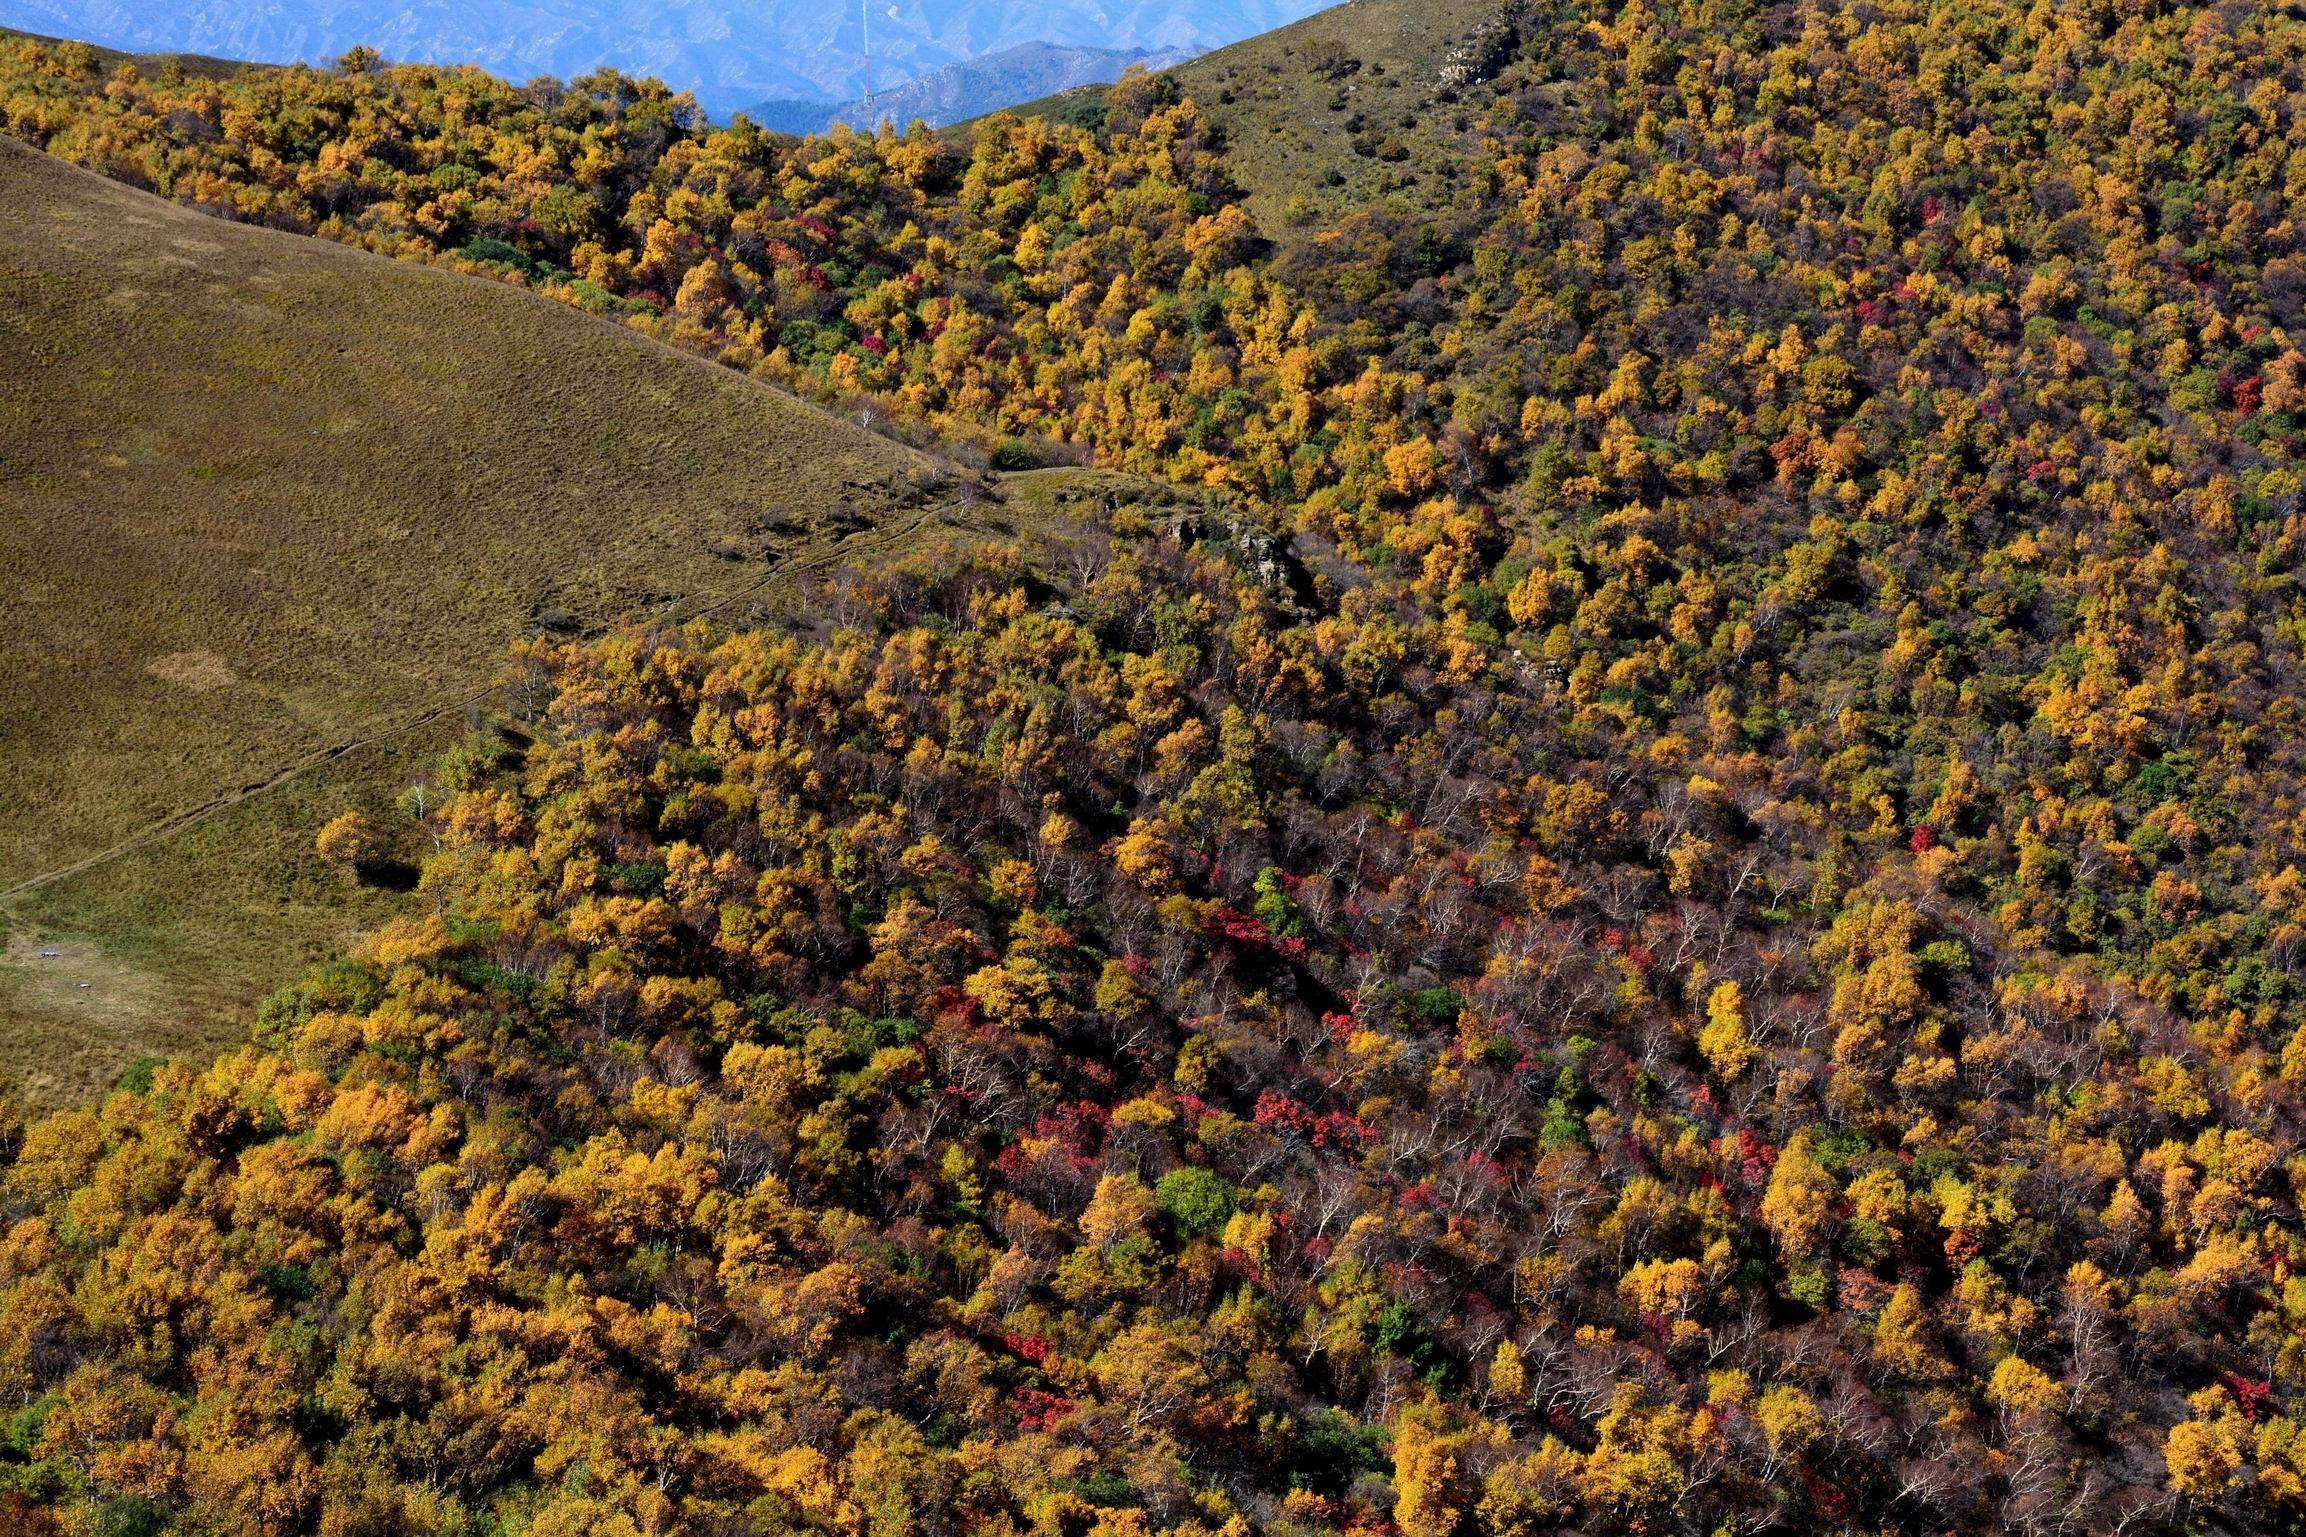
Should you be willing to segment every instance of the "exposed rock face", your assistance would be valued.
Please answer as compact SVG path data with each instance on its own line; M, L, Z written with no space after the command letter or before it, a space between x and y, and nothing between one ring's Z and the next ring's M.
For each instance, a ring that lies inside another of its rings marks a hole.
M1480 25L1466 40L1451 51L1437 75L1436 84L1444 91L1460 90L1493 79L1519 47L1531 10L1528 0L1505 0L1497 14Z

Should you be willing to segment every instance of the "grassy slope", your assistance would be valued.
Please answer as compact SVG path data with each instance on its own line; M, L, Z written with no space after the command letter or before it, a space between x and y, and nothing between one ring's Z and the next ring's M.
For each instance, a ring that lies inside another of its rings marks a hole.
M1499 0L1352 0L1303 21L1191 62L1175 71L1180 85L1223 127L1234 172L1261 227L1278 232L1289 199L1303 197L1309 226L1317 228L1343 210L1403 199L1413 211L1424 205L1422 173L1438 167L1440 146L1458 142L1458 107L1438 98L1437 77L1451 49L1499 8ZM1381 147L1392 139L1410 151L1408 160L1390 161L1356 151L1355 143ZM1344 180L1329 186L1331 172Z
M903 520L925 459L774 391L519 290L386 261L318 241L219 223L0 140L0 505L0 589L9 593L0 689L0 891L20 886L347 743L402 732L84 873L0 898L0 1062L43 1099L88 1088L140 1053L210 1039L219 1019L374 917L381 897L345 894L306 853L316 822L349 804L390 795L460 722L414 723L486 687L510 642L555 608L580 624L704 607L771 579L777 562L836 546L836 531L761 544L748 527L779 508L805 522L839 499L870 520ZM734 539L752 558L723 560L712 546Z
M1444 143L1460 145L1457 104L1440 99L1438 76L1452 49L1500 9L1500 0L1350 0L1302 21L1201 57L1167 72L1224 131L1233 171L1260 226L1273 235L1319 228L1344 210L1396 201L1412 212L1424 210L1431 195L1422 172L1436 168ZM1088 87L1014 110L1024 114L1072 115L1096 100L1102 88ZM1409 151L1407 160L1389 160L1356 151L1356 142L1375 148L1392 139ZM1284 215L1291 198L1303 199L1305 218L1294 222Z

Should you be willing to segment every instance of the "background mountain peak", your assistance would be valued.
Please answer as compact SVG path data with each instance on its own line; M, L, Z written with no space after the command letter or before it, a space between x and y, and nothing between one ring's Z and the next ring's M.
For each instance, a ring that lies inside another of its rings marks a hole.
M627 0L361 0L0 0L0 24L136 50L188 51L254 59L318 62L364 44L397 61L471 63L517 80L541 74L569 77L603 66L662 79L721 114L772 98L839 103L896 88L940 69L1031 44L1060 49L1199 53L1287 23L1320 8L1319 0L1033 0L1019 5L977 0L871 0L871 69L867 70L861 12L855 0L676 0L644 5Z
M840 103L772 98L745 109L748 116L773 131L803 135L827 131L837 123L868 132L885 119L901 127L917 119L939 127L1083 86L1113 82L1134 65L1158 72L1195 55L1190 49L1087 48L1036 41L942 68L897 87Z

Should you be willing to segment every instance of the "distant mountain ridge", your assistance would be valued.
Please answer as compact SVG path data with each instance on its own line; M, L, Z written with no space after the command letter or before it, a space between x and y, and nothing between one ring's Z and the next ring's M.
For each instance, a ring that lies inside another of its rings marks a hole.
M474 64L517 80L545 73L566 78L607 66L693 91L704 108L719 116L771 98L823 102L828 110L955 65L1035 44L1066 50L1197 54L1288 23L1319 9L1324 0L1053 0L870 0L870 66L859 0L0 0L0 24L140 51L189 51L238 58L322 61L364 44L397 61Z
M917 119L936 128L1086 85L1110 83L1135 64L1158 72L1194 56L1191 50L1098 49L1034 42L943 68L891 90L837 104L813 100L768 99L745 109L745 115L772 131L801 135L826 131L838 123L869 132L885 119L901 127Z

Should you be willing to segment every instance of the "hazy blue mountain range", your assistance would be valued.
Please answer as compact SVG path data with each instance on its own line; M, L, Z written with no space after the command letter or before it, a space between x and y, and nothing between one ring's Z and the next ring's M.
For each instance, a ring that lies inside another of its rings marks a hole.
M1282 25L1322 8L1322 0L869 0L872 64L868 80L859 0L0 0L0 24L135 50L185 51L277 62L324 60L362 43L392 59L474 63L519 80L543 73L567 77L606 65L692 90L708 109L720 114L773 98L818 100L835 105L921 77L941 68L1035 42L1077 49L1201 52Z
M770 99L743 109L754 121L775 131L801 135L826 131L838 122L869 131L885 118L901 127L916 119L938 127L1084 85L1115 81L1134 63L1161 70L1192 56L1185 50L1071 48L1037 41L943 68L872 97L831 104L818 100Z

